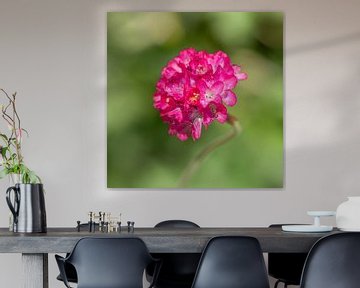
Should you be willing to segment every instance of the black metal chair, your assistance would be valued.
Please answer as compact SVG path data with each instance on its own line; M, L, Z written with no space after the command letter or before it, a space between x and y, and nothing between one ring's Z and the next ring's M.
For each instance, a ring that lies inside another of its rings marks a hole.
M154 287L159 288L190 288L192 284L201 255L202 254L192 253L156 253L158 254L151 254L158 259L161 259L162 263L161 269ZM154 226L159 229L166 228L200 228L200 226L190 221L184 220L167 220L159 223ZM147 270L147 278L150 282L153 275L153 268L151 265Z
M77 283L77 274L75 269L74 266L69 263L65 262L64 264L65 272L68 282L75 283ZM80 225L81 229L89 229L89 224L87 223L83 223ZM55 278L58 280L63 282L63 280L61 274L60 274ZM95 229L98 229L99 225L98 223L95 223ZM67 258L69 255L69 253L67 253L66 256Z
M288 285L300 285L300 281L302 272L307 255L307 253L268 253L268 274L277 280L274 285L274 288L277 288L280 283L284 283L284 288L288 287ZM283 225L288 225L286 224L273 224L268 227L279 228Z
M138 238L111 238L103 237L101 238L83 238L78 241L73 250L68 257L64 258L58 255L55 256L60 272L61 276L66 287L70 287L65 270L65 263L69 263L75 267L78 281L77 288L91 288L95 287L108 288L143 288L143 273L147 266L152 263L157 262L150 254L144 242ZM159 270L159 265L157 265L154 274L154 280L156 280L156 276ZM153 287L153 282L150 286Z
M77 283L77 274L75 269L73 265L69 263L65 262L64 263L64 272L66 276L68 282L75 283ZM62 277L60 273L56 278L58 280L64 282L64 281ZM67 258L69 254L67 254L66 256Z
M269 288L267 273L261 248L257 239L252 237L244 236L219 236L211 239L204 250L195 277L192 288Z
M306 261L301 281L300 288L356 288L360 287L360 232L348 232L329 235L322 238L316 242L310 251Z

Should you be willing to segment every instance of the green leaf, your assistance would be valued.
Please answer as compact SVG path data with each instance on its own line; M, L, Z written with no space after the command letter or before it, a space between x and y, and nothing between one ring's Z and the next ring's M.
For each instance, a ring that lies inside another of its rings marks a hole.
M31 170L28 174L30 181L30 183L35 183L33 184L38 183L39 183L39 179L36 174L32 171Z
M19 171L22 176L22 182L25 183L30 183L32 184L41 183L41 181L40 177L37 176L34 171L31 170L26 166L22 163L18 165Z
M10 158L10 159L14 159L13 160L17 158L17 154L15 153L13 153Z
M8 137L4 134L0 133L0 137L2 138L4 142L8 142Z
M8 151L8 147L2 147L1 149L1 153L2 157L6 158L4 157L6 157L6 152Z
M29 134L27 130L23 128L20 129L25 132L27 137L29 137Z

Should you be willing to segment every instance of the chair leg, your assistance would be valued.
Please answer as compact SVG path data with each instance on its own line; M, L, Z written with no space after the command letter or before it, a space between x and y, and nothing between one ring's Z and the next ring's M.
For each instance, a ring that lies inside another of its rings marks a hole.
M282 287L287 288L288 287L287 283L280 280L277 280L274 285L274 288L277 288L279 284L280 283L284 283L284 286Z

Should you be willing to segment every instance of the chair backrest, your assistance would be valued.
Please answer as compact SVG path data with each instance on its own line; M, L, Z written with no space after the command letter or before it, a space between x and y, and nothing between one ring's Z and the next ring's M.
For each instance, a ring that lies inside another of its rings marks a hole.
M329 235L322 238L316 242L310 251L307 260L306 260L300 287L305 288L356 288L360 287L360 232L348 232Z
M186 220L166 220L156 224L154 227L157 228L200 228L200 226L193 222Z
M204 250L199 265L192 287L195 288L268 288L269 284L265 264L260 245L256 238L245 236L219 236L211 239Z
M67 260L70 263L75 267L78 279L78 288L88 288L92 287L111 288L143 288L143 274L145 269L153 260L149 253L145 244L140 238L82 238L77 243Z
M156 287L190 287L193 281L200 258L201 254L199 253L159 253L154 255L155 257L162 260L162 266L160 272L158 276ZM200 228L200 226L193 222L186 220L166 220L156 224L154 228L169 228L173 229L180 228ZM151 276L152 272L149 268L148 274Z
M299 285L300 283L301 276L304 265L307 255L307 253L268 253L268 271L269 275L289 285ZM270 224L269 228L281 228L282 225L291 225L289 224Z

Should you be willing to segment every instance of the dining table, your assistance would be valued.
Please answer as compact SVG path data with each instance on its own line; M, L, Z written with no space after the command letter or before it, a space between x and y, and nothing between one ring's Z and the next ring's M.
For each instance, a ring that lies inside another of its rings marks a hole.
M201 253L209 239L213 237L228 235L251 236L257 238L264 253L274 252L279 253L301 253L308 252L316 241L325 236L340 232L336 229L326 233L286 232L282 231L281 227L219 227L197 228L140 228L128 229L125 227L119 231L107 232L97 231L90 231L86 229L82 229L62 227L48 228L46 233L18 233L12 232L7 228L0 228L0 253L22 253L22 280L24 288L48 288L48 253L67 253L71 251L78 240L84 237L137 237L143 240L151 253Z

